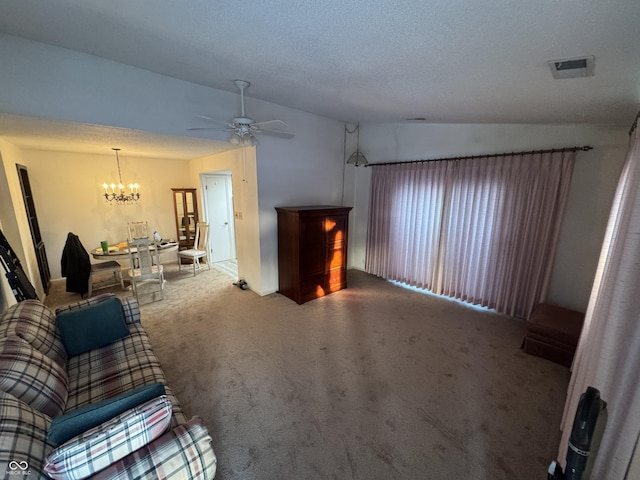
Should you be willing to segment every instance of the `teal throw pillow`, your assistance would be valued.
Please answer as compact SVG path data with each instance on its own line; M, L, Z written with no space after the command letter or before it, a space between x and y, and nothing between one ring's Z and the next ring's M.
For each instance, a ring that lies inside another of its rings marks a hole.
M124 314L121 302L116 296L97 304L60 313L56 317L56 321L63 343L69 357L91 350L103 347L129 335L129 331L125 323Z
M53 419L48 434L48 441L57 447L70 439L115 417L154 398L165 394L165 386L159 382L153 384L142 386L108 399L82 407Z

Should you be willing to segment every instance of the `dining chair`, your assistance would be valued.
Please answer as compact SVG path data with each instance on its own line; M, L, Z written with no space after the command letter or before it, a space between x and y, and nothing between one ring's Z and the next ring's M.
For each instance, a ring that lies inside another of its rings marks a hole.
M141 238L150 238L150 233L148 225L148 222L142 221L136 222L128 222L127 226L128 228L128 241L130 242L136 239Z
M191 262L193 267L193 276L196 276L196 266L200 269L200 259L204 258L209 270L210 268L210 262L208 258L208 248L209 226L207 222L198 222L196 225L196 231L194 241L194 248L182 250L177 253L178 257L179 273L181 272L181 266L183 260Z
M107 273L112 273L116 282L118 282L123 290L125 290L124 282L122 274L122 267L117 261L113 260L109 261L101 262L91 264L91 268L88 283L88 293L87 298L91 297L94 287L94 283L97 277L102 276ZM99 286L95 289L104 288L114 285L114 283L110 283L102 285L98 283Z
M164 283L163 266L160 262L158 246L154 240L147 238L137 238L128 242L129 252L129 257L131 265L129 272L134 296L138 299L140 292L139 287L148 284L158 284L162 300L164 297ZM144 293L155 293L159 290L153 291Z

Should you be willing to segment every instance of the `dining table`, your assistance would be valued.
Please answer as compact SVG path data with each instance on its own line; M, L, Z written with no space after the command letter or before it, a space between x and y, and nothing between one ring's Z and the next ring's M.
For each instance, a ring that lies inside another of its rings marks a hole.
M90 251L93 258L100 260L123 260L128 259L129 249L127 242L121 242L113 245L109 245L106 252L100 246ZM179 244L178 242L166 241L157 244L159 254L162 255L178 251ZM131 253L136 254L135 246Z

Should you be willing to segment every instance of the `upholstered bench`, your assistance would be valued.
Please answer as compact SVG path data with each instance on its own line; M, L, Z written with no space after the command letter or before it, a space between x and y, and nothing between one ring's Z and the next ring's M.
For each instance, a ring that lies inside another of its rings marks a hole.
M576 311L543 303L535 307L527 323L527 330L523 345L524 351L529 354L545 358L568 367L571 366L584 321L584 314Z

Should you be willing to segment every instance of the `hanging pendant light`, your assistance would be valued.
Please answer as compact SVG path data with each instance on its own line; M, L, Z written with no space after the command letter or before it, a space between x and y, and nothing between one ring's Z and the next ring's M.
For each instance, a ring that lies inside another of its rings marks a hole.
M356 151L347 159L346 163L355 165L357 167L361 165L366 165L369 163L365 156L359 150L359 122L354 130L354 131L350 131L345 127L346 132L351 133L357 132Z
M112 182L110 184L106 183L103 184L104 191L103 195L107 203L119 205L132 205L140 199L139 184L135 183L131 183L128 185L129 189L129 193L125 190L125 186L122 181L120 165L118 151L119 153L120 148L111 148L115 151L118 171L118 178L119 182L117 185Z

